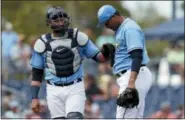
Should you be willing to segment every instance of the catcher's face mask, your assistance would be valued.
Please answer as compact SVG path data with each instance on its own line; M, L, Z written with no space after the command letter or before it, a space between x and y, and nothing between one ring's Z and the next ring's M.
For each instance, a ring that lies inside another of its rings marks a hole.
M70 23L70 18L64 10L60 7L52 7L48 9L47 14L47 25L53 30L67 31L68 28Z

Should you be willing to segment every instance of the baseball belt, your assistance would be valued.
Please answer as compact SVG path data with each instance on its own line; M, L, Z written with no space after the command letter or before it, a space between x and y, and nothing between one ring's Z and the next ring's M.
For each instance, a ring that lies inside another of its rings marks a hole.
M81 79L83 78L78 78L77 80L67 83L51 83L48 79L47 82L48 84L57 86L61 86L62 87L71 85L75 83L77 83L83 80Z

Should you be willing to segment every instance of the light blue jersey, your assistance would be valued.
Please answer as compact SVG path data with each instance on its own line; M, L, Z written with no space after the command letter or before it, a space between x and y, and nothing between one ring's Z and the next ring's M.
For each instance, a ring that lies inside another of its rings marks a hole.
M10 54L10 50L14 45L15 47L15 45L17 42L19 38L18 37L17 33L13 32L4 32L6 31L2 32L2 56L10 57L8 56L12 55Z
M116 45L115 62L113 68L113 73L116 74L124 70L132 69L131 68L132 60L130 55L129 52L136 49L142 49L143 51L143 57L142 64L147 64L149 61L149 57L148 57L145 45L145 38L144 34L138 24L129 18L126 18L115 33Z
M46 54L40 54L35 51L33 51L32 57L30 63L31 64L33 68L42 69L46 70L45 71L45 80L49 80L52 83L68 83L77 79L78 78L84 77L83 76L83 69L81 64L80 67L73 75L72 75L68 77L58 77L50 72L48 68L46 68ZM81 47L80 46L78 47L79 49L78 48L81 57L83 58L88 57L86 58L91 58L99 52L99 49L93 44L91 40L88 40L87 44L85 46Z

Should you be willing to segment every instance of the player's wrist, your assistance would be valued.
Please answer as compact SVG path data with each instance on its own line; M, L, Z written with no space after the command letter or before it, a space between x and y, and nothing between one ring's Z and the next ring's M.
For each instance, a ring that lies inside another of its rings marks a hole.
M39 101L39 98L33 98L32 101Z
M40 87L41 86L31 86L31 90L32 100L34 99L38 99L38 95Z
M134 78L130 78L129 81L130 84L134 84L135 83L135 79Z
M129 80L128 87L129 88L135 88L135 80L131 80L133 79Z

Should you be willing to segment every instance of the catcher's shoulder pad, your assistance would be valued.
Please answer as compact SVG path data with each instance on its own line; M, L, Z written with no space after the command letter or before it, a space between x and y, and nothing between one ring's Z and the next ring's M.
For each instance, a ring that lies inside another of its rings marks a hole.
M45 35L43 35L38 39L37 39L34 45L34 50L39 53L44 53L46 49L46 42Z
M74 28L74 33L76 33L76 38L77 36L76 40L77 38L77 42L79 46L85 46L87 43L89 39L87 35L83 32L80 31L76 28Z

